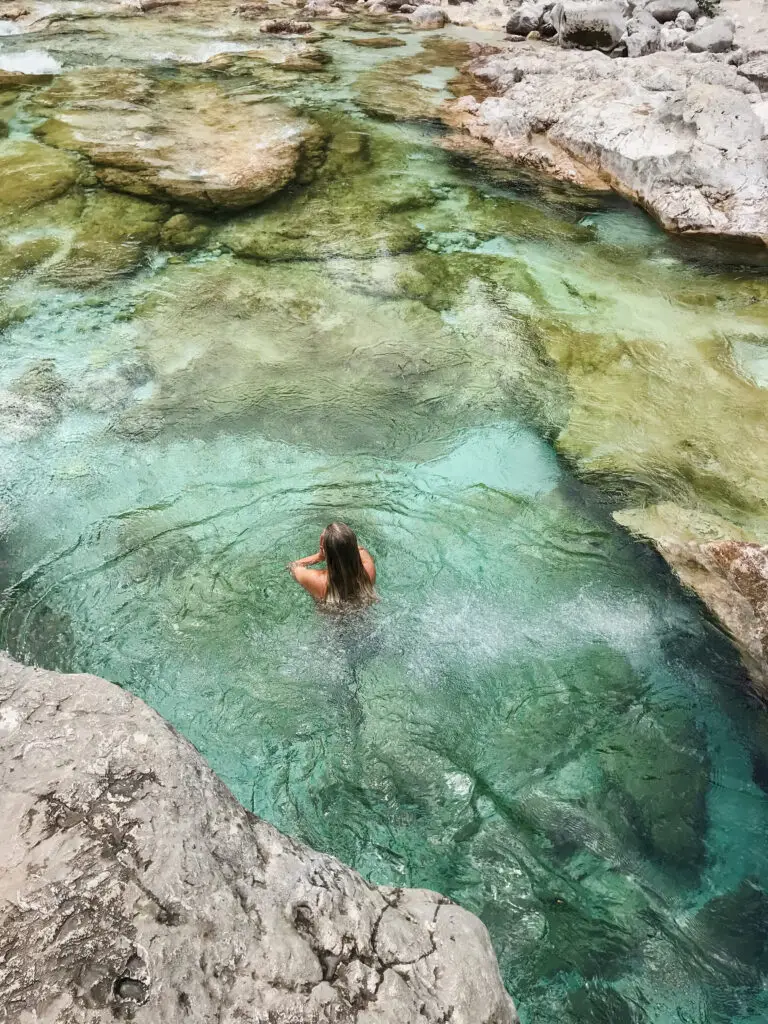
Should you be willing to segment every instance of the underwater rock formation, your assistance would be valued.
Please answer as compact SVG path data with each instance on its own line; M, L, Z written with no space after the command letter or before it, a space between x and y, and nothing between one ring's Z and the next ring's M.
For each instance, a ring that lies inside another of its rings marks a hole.
M98 179L109 187L141 196L178 200L200 207L244 208L262 202L308 170L322 153L323 136L318 127L277 103L254 103L228 95L211 83L158 82L139 72L101 68L77 71L63 76L36 98L40 114L49 117L36 131L48 144L81 153L94 163Z
M245 811L184 739L137 698L94 676L68 676L26 668L4 657L0 659L0 765L4 827L0 843L4 873L0 891L0 941L5 952L0 969L4 1009L12 1020L91 1022L127 1016L141 1024L221 1020L405 1024L515 1024L518 1015L503 988L485 927L471 914L431 891L374 887L330 856L313 852Z

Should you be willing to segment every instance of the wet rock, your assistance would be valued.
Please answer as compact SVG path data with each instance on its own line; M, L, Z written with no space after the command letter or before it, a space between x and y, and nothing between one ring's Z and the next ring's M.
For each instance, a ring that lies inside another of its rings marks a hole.
M167 208L129 196L98 190L87 197L68 244L61 249L57 259L51 261L44 270L44 278L57 283L86 287L99 284L134 272L143 262L148 247L159 243L161 223L167 214Z
M67 389L65 381L57 371L55 360L50 358L43 358L30 365L13 385L13 391L17 394L27 398L31 398L57 409L61 404Z
M581 0L564 0L552 9L552 19L557 31L560 44L589 49L611 50L619 44L625 31L626 21L622 7L618 3L608 2L595 3Z
M0 18L4 20L15 21L30 14L29 8L18 5L10 5L2 4L0 7Z
M247 20L257 20L263 17L269 10L269 5L266 3L246 3L233 8L232 13L237 15Z
M100 68L66 74L36 98L41 111L50 115L37 131L51 145L79 152L93 161L98 178L109 187L141 196L169 198L201 207L242 208L260 203L306 171L321 154L323 137L316 126L277 103L253 103L227 94L214 84L155 80L138 72Z
M49 403L6 391L0 391L0 439L6 442L23 441L35 437L59 417L57 409Z
M271 19L261 23L260 28L260 32L270 34L299 35L308 33L313 31L313 26L309 22L290 19Z
M187 214L179 213L168 219L163 226L160 232L160 242L164 247L177 250L197 249L203 246L207 240L210 232L210 225L200 219Z
M688 10L680 10L675 19L675 24L684 31L688 32L693 30L695 23L694 18Z
M726 52L732 48L734 37L734 27L729 19L719 17L714 19L702 28L696 28L686 39L685 44L688 50L694 53L708 52L717 53Z
M590 174L643 204L668 230L756 239L768 239L768 181L764 172L768 151L764 126L749 100L754 87L730 67L691 55L656 53L639 60L611 61L600 54L535 48L522 44L502 55L472 61L467 69L479 79L480 86L497 93L482 102L476 114L464 113L462 122L473 135L493 143L498 152L512 160L561 178L588 183Z
M515 1024L518 1017L502 986L486 930L477 918L432 892L371 887L349 868L288 838L242 809L196 751L135 696L91 676L64 676L23 667L5 658L0 664L2 812L5 824L0 841L6 910L0 925L0 940L7 952L0 965L0 979L9 1016L52 1024L64 1015L74 1024L129 1017L139 1024L202 1022L218 1014L224 1004L231 1014L312 1024L323 1016L343 1024L366 1017L396 1024L418 1019L431 1024Z
M347 40L352 44L359 47L379 49L380 48L388 48L406 46L406 40L397 37L387 36L378 36L367 38L355 38Z
M707 824L707 796L709 778L706 742L691 719L674 707L651 723L639 708L636 716L612 735L610 746L600 750L600 761L604 771L618 791L625 824L635 833L643 851L660 862L684 872L696 872L704 859Z
M37 86L51 82L54 76L50 73L42 74L36 74L4 69L0 67L0 89L7 90L15 90L24 89Z
M663 23L676 20L681 13L685 14L691 19L696 19L699 15L699 6L696 0L651 0L643 9L653 16L657 21Z
M428 4L422 4L417 7L409 17L412 25L417 29L426 30L443 28L449 19L446 14L441 8Z
M707 950L714 970L725 971L733 984L758 984L768 966L768 895L755 880L746 878L733 891L713 898L697 913L689 928L699 950Z
M647 509L630 509L615 514L613 518L637 535L650 540L683 583L694 591L733 638L752 681L761 696L768 699L768 546L752 541L747 533L723 519L666 503Z
M0 217L15 216L31 208L65 193L77 182L81 174L81 168L77 160L69 154L34 141L24 140L9 140L0 143L0 177L2 181L0 192Z
M323 71L331 61L330 56L317 46L310 43L303 39L291 39L290 44L277 47L269 45L244 51L220 53L215 55L205 62L205 68L222 73L228 77L239 76L253 78L257 80L263 78L270 88L274 83L273 71L296 72L308 72Z

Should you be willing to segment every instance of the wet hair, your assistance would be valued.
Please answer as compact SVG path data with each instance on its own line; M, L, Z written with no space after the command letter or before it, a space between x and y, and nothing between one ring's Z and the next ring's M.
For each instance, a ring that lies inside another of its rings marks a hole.
M346 524L335 522L327 526L322 535L322 542L327 568L327 589L324 603L330 607L352 606L361 607L375 602L377 598L373 585L362 563L357 538L353 530Z

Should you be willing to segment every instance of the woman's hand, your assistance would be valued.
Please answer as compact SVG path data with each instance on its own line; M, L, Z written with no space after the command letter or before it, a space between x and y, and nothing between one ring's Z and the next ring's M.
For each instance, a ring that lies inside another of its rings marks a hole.
M294 561L289 563L289 567L310 566L322 562L324 559L324 555L321 550L316 553Z

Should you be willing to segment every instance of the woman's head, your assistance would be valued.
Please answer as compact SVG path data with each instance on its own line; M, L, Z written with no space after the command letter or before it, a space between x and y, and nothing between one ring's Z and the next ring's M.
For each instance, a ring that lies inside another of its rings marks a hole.
M376 600L374 588L361 560L357 538L353 530L344 523L333 522L322 532L320 543L322 552L326 561L328 576L328 582L325 603L329 605L366 605Z

